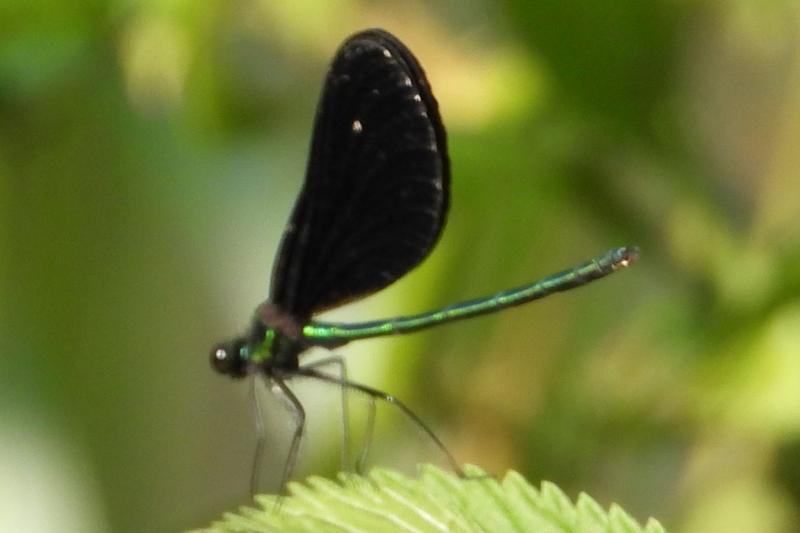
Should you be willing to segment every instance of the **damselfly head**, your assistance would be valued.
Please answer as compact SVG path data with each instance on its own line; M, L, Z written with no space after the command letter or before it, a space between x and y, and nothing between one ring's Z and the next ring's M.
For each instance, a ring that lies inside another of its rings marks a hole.
M231 340L215 345L210 352L210 359L213 368L220 373L236 378L244 377L247 373L247 355L248 345L244 337L238 337Z

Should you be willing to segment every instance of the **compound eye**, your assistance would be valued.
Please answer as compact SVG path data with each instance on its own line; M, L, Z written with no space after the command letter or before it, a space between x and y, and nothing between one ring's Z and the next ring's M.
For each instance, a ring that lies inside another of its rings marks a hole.
M225 374L229 364L230 355L226 347L222 346L218 346L211 350L211 362L213 367L218 371Z
M240 377L244 376L246 367L244 354L242 353L245 343L244 339L238 338L232 341L219 344L214 347L210 353L210 361L212 366L217 372L228 375L232 377Z
M210 361L214 369L219 372L225 374L229 373L229 368L231 364L230 360L231 358L228 347L224 345L218 345L213 348L210 353Z

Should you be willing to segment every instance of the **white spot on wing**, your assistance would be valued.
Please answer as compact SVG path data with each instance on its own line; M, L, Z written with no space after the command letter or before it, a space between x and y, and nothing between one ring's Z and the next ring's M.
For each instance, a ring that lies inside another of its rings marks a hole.
M413 97L414 100L418 102L420 102L422 100L420 95L419 94L415 94Z
M352 131L357 134L361 133L363 130L363 126L360 120L357 119L352 122Z
M383 52L384 57L389 58L393 57L392 56L391 52L387 49L384 49Z
M405 76L403 80L403 84L408 87L410 87L413 85L411 80L410 77L406 76Z

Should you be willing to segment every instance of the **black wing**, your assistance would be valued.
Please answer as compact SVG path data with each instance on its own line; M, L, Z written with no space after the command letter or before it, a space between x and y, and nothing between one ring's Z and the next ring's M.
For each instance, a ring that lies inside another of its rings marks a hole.
M311 314L382 289L416 266L432 249L442 231L449 203L449 165L445 132L426 75L411 52L393 35L375 28L352 35L339 49L328 72L316 116L306 179L285 232L273 271L270 301L300 320L308 318Z

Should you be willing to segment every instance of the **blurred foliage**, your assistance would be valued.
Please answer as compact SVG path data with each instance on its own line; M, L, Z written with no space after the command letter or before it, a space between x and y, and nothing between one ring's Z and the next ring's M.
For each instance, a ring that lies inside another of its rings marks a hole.
M584 489L605 506L615 500L639 519L653 515L675 531L790 531L800 520L800 168L800 7L792 0L451 1L310 0L158 1L86 0L82 2L0 0L0 529L42 531L166 531L198 526L246 501L254 435L247 387L212 374L205 355L213 342L242 330L267 291L272 255L303 176L314 106L328 60L346 35L368 26L384 26L409 44L428 72L450 135L454 206L442 242L426 263L392 288L334 314L348 321L411 313L525 283L617 245L639 244L643 256L634 268L590 287L501 314L398 339L366 341L344 349L354 378L395 392L432 424L457 457L500 474L513 467L530 479L554 481L572 497ZM308 399L311 425L298 476L331 473L338 468L337 420L326 407L338 392L310 384L300 389ZM390 409L382 408L372 462L397 468L437 459L424 440ZM287 420L279 408L269 410L271 471L280 470L288 441Z

